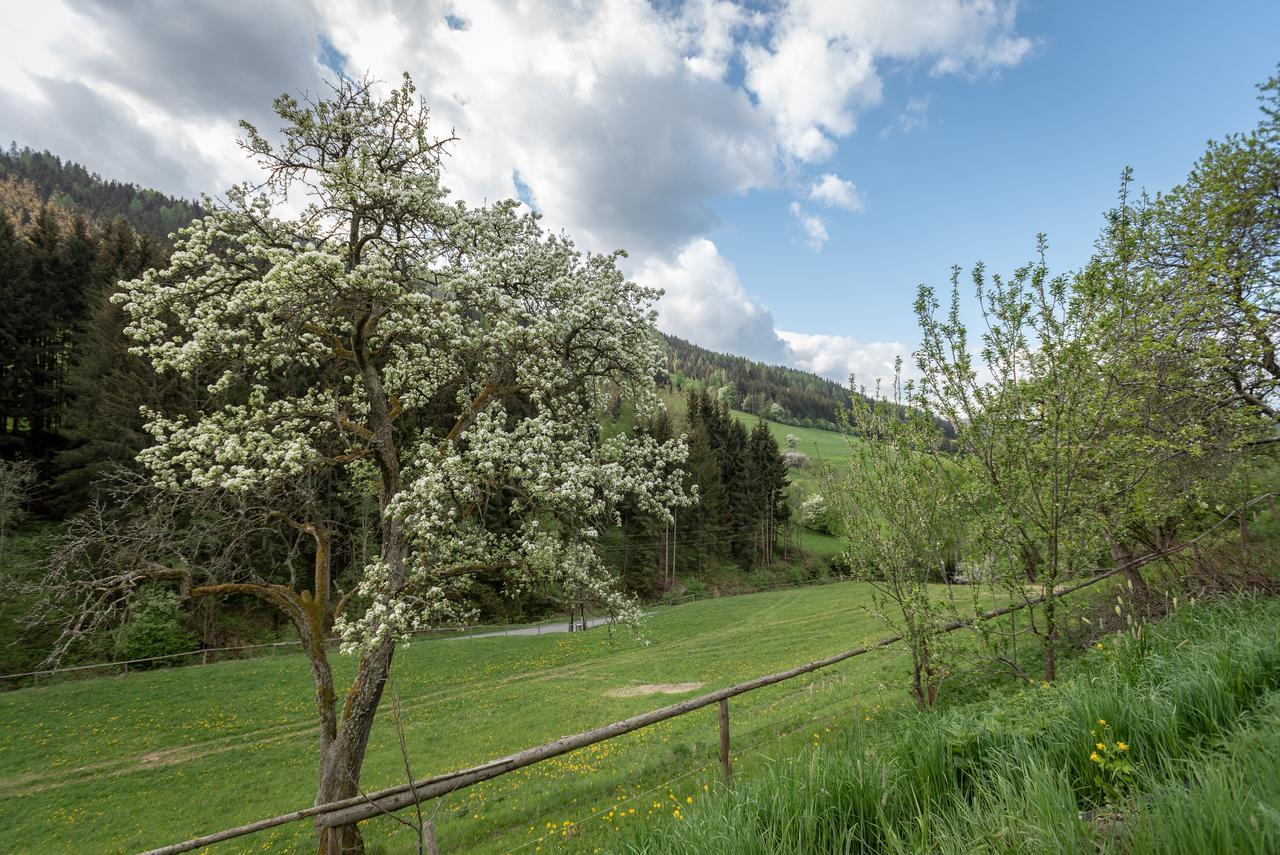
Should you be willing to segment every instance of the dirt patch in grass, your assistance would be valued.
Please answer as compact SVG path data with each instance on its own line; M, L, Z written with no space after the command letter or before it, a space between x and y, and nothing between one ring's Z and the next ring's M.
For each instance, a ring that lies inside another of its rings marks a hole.
M703 687L705 684L701 682L686 682L680 683L645 684L617 688L606 691L605 695L609 697L621 698L642 696L656 694L679 694L689 692Z

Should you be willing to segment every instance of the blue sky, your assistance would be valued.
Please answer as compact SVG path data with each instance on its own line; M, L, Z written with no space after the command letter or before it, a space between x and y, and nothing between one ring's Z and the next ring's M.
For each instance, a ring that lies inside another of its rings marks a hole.
M1122 167L1133 165L1138 186L1154 191L1174 185L1185 176L1207 140L1252 127L1258 119L1255 85L1274 73L1280 58L1280 3L1190 3L1040 2L1020 8L1018 30L1038 41L1033 53L1019 66L980 80L939 79L912 67L887 75L884 104L866 113L829 167L854 181L867 202L865 212L834 212L827 217L830 239L818 254L808 250L785 206L786 191L765 191L715 200L724 227L714 237L723 255L733 261L746 290L771 307L779 328L879 340L914 341L915 323L910 307L919 282L945 288L951 265L984 260L993 271L1008 271L1030 258L1037 231L1049 235L1051 266L1074 269L1086 260L1105 210L1114 203ZM927 99L926 125L904 133L893 128L902 107L912 98Z
M1182 179L1207 140L1256 123L1255 89L1280 62L1280 2L1057 2L1041 0L661 0L524 0L303 0L263 5L240 0L48 0L15 5L0 32L0 139L52 150L110 177L187 195L219 191L254 174L235 144L240 117L272 129L271 99L281 92L317 91L336 70L395 82L408 70L438 122L461 137L447 163L446 184L471 204L517 196L589 251L628 250L624 273L667 292L658 307L660 327L706 346L814 370L834 378L886 376L895 356L909 356L917 337L911 306L917 283L945 286L951 265L982 261L1002 272L1028 260L1037 231L1048 233L1054 268L1075 268L1085 260L1125 165L1135 167L1138 186L1158 191Z

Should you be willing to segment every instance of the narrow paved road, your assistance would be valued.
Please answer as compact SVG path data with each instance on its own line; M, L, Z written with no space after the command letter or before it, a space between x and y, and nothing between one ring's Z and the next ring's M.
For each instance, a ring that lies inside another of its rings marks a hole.
M507 636L525 636L569 632L567 619L553 623L529 626L450 637L443 640L448 641ZM610 622L610 618L605 617L587 619L587 628L590 629ZM575 631L580 631L579 624L575 622Z

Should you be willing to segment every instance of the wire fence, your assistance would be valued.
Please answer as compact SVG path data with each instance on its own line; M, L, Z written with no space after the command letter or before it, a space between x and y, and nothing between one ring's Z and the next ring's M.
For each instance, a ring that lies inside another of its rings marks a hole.
M0 689L12 690L66 680L125 675L158 667L187 667L208 665L223 661L265 657L302 651L299 639L278 642L204 648L156 656L55 667L0 675ZM457 640L481 637L533 636L570 631L567 617L530 624L480 624L422 629L410 634L414 640ZM849 581L848 575L783 583L762 587L738 587L693 593L652 602L646 607L675 606L703 600ZM611 622L604 617L587 618L587 629ZM325 641L327 649L335 649L341 642L332 638Z

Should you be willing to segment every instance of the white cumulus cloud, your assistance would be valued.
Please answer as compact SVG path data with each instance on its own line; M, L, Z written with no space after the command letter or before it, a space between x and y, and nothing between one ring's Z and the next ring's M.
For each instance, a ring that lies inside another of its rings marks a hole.
M805 244L815 252L819 252L829 238L825 222L820 216L807 213L798 202L792 202L789 208L790 212L797 220L805 236Z
M900 342L864 342L848 336L779 331L778 334L791 350L792 365L847 385L851 374L855 376L857 385L873 388L877 379L887 382L893 379L895 360L899 357L904 358L904 373L908 373L908 348Z
M732 263L720 255L714 242L698 237L682 248L673 260L652 259L634 272L633 279L644 286L663 288L666 293L660 305L658 327L664 331L714 350L729 351L772 363L785 363L791 354L775 329L773 316L769 309L747 295Z
M792 0L780 8L768 44L751 44L745 49L747 84L773 121L784 152L802 162L821 161L834 153L838 139L854 132L858 109L880 103L882 96L881 69L887 61L926 62L933 74L976 75L1018 65L1031 51L1034 42L1015 33L1017 3L1010 0L919 0L915 2L885 2L881 0Z
M254 176L236 145L236 119L246 117L271 133L270 99L281 92L321 94L334 69L395 83L406 70L413 75L441 133L453 128L460 139L446 165L448 186L472 204L518 195L587 250L628 249L627 271L669 288L660 310L664 327L701 344L778 361L793 359L824 365L831 358L785 346L767 306L746 295L732 265L710 240L720 224L712 200L777 186L782 175L810 189L804 202L858 211L862 203L852 182L818 168L857 127L860 111L882 99L882 74L906 64L922 64L930 74L977 75L1021 63L1033 44L1015 31L1016 0L783 0L768 4L707 0L677 3L610 0L500 2L496 0L310 0L254 6L210 0L190 0L178 16L164 0L46 0L17 5L0 32L0 139L48 148L112 177L190 196ZM817 251L829 238L827 222L796 202L791 207L807 246Z
M834 173L827 173L811 185L809 193L809 199L829 207L837 207L852 211L861 211L865 209L865 204L852 181L841 179Z

